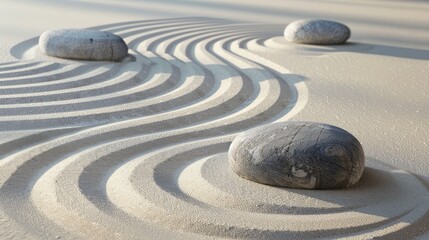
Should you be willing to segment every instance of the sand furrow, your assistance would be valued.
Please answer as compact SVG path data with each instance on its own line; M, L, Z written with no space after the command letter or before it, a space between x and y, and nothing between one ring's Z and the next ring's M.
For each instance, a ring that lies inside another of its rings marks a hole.
M4 78L28 76L31 75L45 72L54 71L60 67L61 67L61 64L57 63L42 62L42 63L32 66L16 70L11 70L5 71L0 73L0 78Z
M19 94L10 93L4 97L2 102L9 101L8 103L20 102L27 103L25 102L44 101L59 101L77 97L77 94L84 93L88 94L89 90L87 90L88 86L80 87L78 83L76 86L70 89L66 89L54 91L40 92L29 93ZM120 68L117 66L113 66L111 67L104 67L98 68L94 71L87 74L83 74L83 76L73 76L67 81L76 82L74 81L82 82L82 80L86 80L95 84L93 84L83 81L84 85L88 85L89 83L89 88L98 89L92 85L108 85L110 79L112 81L118 80L114 77L122 73L119 72ZM106 80L108 83L105 83Z
M71 76L76 75L83 75L89 71L94 70L93 65L79 65L66 65L54 71L50 72L45 72L38 74L36 74L29 76L22 77L20 76L12 78L7 78L7 80L2 80L2 89L21 88L37 86L41 86L48 85L64 83L71 81L71 79L67 79Z
M34 66L39 64L41 63L35 62L34 62L16 61L12 62L6 63L1 63L0 66L0 72L9 71L9 70L16 71L22 68L26 68Z

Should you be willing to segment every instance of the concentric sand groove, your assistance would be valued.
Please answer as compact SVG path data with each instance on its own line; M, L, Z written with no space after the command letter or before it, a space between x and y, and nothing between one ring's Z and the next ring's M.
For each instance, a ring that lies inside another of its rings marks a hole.
M307 237L361 237L366 238L386 234L406 234L424 226L423 216L428 214L428 188L412 174L383 165L373 158L363 180L357 187L347 191L315 192L275 188L250 182L238 177L229 169L225 152L236 133L269 122L287 120L303 108L307 99L306 85L284 67L257 56L252 50L271 51L266 39L279 35L277 26L248 24L203 18L184 18L111 24L93 28L113 32L122 36L130 47L130 57L121 63L97 63L56 59L42 56L35 47L37 37L16 45L11 51L20 61L0 65L0 107L0 131L31 130L19 138L0 144L0 217L6 221L0 223L0 229L26 229L11 235L20 237L41 238L60 236L67 238L104 239L124 238L129 239L178 237L186 239L207 237L264 238ZM402 194L394 194L393 188L398 189ZM383 227L389 231L379 232Z

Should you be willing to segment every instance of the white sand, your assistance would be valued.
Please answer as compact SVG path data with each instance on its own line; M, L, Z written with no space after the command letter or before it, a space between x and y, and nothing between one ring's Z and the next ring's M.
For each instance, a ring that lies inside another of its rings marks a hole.
M44 1L2 1L0 14L0 239L18 238L41 239L146 239L233 238L280 239L341 238L364 239L380 236L390 239L429 238L429 230L429 59L428 2L360 2L278 1L161 1ZM266 123L286 120L302 120L328 123L347 129L360 140L365 151L367 168L361 181L350 190L328 191L289 190L261 185L239 178L229 169L226 153L230 142L238 132ZM111 31L123 37L130 47L131 56L121 63L70 61L43 56L37 48L37 36L49 28L89 28ZM346 23L352 30L351 43L343 46L311 46L286 43L282 36L285 24L300 18L326 18ZM196 16L223 18L195 18Z

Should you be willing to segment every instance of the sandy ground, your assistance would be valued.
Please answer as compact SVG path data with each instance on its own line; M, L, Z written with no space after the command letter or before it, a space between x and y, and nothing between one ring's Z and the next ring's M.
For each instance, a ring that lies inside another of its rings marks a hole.
M367 239L378 237L389 239L429 238L429 27L429 3L416 1L214 1L52 1L1 1L0 14L0 238L35 239L179 239L222 238L289 239L334 238ZM287 120L301 120L328 123L348 130L360 140L365 151L367 167L361 181L352 189L337 191L311 191L282 189L261 185L239 178L228 168L226 150L237 133L267 123ZM121 63L70 61L46 57L37 49L37 38L43 31L57 28L91 28L113 32L123 37L130 48L130 57ZM287 43L282 36L284 27L291 21L305 18L321 18L341 21L352 29L351 43L341 46L312 46Z

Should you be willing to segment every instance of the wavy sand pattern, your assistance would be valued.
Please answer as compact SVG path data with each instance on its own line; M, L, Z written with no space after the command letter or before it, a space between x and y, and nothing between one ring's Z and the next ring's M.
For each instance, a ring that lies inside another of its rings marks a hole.
M120 23L96 27L122 36L129 45L131 56L121 63L70 61L44 57L37 51L37 37L15 46L11 51L18 61L0 64L0 127L1 131L28 130L0 145L0 227L6 230L3 237L112 239L117 238L168 238L173 235L178 238L222 237L283 239L287 237L314 238L368 238L376 236L413 236L428 233L425 221L429 214L429 185L412 174L387 166L374 159L367 159L368 165L362 181L352 189L345 191L313 191L282 189L258 184L239 178L229 169L226 152L235 134L261 124L289 119L303 108L307 100L307 90L301 79L284 68L254 54L255 51L273 51L273 39L282 31L281 26L248 24L217 19L195 18L183 18Z

